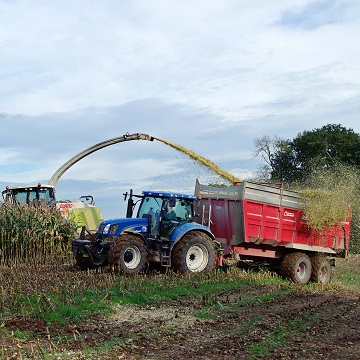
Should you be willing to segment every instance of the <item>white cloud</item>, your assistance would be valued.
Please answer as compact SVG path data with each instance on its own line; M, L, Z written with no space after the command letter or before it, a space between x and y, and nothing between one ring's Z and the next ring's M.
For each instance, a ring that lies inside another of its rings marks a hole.
M13 150L5 149L0 148L0 166L1 166L15 159L19 156L19 152Z
M0 109L2 144L0 158L3 181L29 182L49 179L55 170L72 156L96 143L128 132L143 132L179 143L218 164L226 170L247 178L252 173L256 161L252 159L253 139L268 134L292 139L298 132L320 127L328 123L340 123L360 133L360 49L357 42L360 34L360 3L354 0L343 1L294 0L0 1ZM125 144L105 149L83 160L65 174L60 189L64 184L84 182L108 202L112 190L135 185L191 189L196 175L209 180L209 173L184 156L160 143ZM69 193L73 191L68 185L64 185Z
M33 114L77 109L91 104L96 106L117 105L139 98L157 97L208 109L216 114L238 120L244 117L258 115L255 111L248 112L248 108L287 96L290 89L276 79L287 73L300 72L311 82L311 76L326 65L358 63L352 55L358 50L356 33L353 28L359 24L354 20L343 23L335 23L313 31L283 28L275 25L279 19L290 18L285 24L291 24L291 14L307 14L320 8L317 2L297 2L295 9L286 2L251 3L231 1L219 2L198 1L194 2L136 1L126 3L110 2L95 3L66 1L47 5L41 2L17 1L15 5L3 4L3 25L1 30L0 43L7 50L2 59L2 87L4 96L0 105L5 111ZM354 84L359 77L358 68L349 73L349 81ZM334 14L332 2L327 13ZM322 9L328 7L321 2Z

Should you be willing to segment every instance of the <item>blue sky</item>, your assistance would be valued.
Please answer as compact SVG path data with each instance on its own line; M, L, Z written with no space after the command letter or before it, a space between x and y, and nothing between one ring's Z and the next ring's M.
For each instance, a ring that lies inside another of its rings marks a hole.
M146 133L178 143L213 161L226 170L241 178L248 178L257 168L259 161L253 158L254 139L265 135L292 138L302 131L317 128L330 123L338 123L359 133L360 95L360 49L358 42L360 31L360 2L355 0L333 1L295 0L291 1L193 0L76 1L0 0L0 115L2 139L0 145L0 186L47 182L58 167L74 155L98 142L130 132ZM121 195L131 187L137 191L155 189L183 191L192 193L196 177L205 182L217 179L208 170L160 142L141 141L118 144L95 153L78 163L61 178L56 189L58 198L76 198L85 194L93 194L105 217L123 216L125 210Z

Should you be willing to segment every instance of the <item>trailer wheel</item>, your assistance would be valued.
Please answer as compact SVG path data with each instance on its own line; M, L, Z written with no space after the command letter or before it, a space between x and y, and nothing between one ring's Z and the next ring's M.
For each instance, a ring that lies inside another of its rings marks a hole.
M313 282L320 283L323 285L325 285L329 283L331 279L331 267L330 263L326 257L322 255L316 255L312 257L311 256L312 272L311 279Z
M294 253L290 253L286 255L283 259L281 263L281 272L282 276L290 279L294 282L300 284L305 284L309 282L311 275L311 263L310 259L307 255L300 252L296 252Z
M197 232L190 232L183 237L174 247L172 254L172 265L175 270L184 273L207 273L211 271L215 262L215 251L213 241L208 235Z
M108 258L109 264L113 266L116 274L121 272L127 274L135 274L143 271L147 263L147 250L145 245L143 241L137 237L132 235L123 235L118 238L111 246L108 254Z

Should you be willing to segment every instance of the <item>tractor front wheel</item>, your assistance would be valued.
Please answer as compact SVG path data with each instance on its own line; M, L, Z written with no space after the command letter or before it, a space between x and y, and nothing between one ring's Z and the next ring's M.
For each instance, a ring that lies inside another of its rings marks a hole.
M197 232L191 232L179 240L179 241L174 247L172 254L172 265L175 270L184 273L207 273L211 271L215 262L215 251L213 242L211 238L205 234Z
M143 241L139 238L133 235L123 235L116 240L111 246L108 254L108 258L109 264L113 266L115 273L123 273L132 275L143 271L147 264L147 250L145 245Z
M294 282L300 284L305 284L309 282L311 275L312 268L310 258L306 254L299 252L286 254L281 263L281 274L285 277L290 279Z

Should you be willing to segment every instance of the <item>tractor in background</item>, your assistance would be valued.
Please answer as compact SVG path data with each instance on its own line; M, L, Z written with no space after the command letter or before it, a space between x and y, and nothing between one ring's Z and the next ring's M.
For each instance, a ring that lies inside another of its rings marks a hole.
M96 232L98 226L103 219L103 216L100 208L95 206L94 198L91 195L83 196L76 200L56 200L55 193L55 187L51 185L43 185L39 183L35 186L24 186L10 187L8 185L4 191L2 191L3 201L6 203L10 203L15 205L24 206L22 205L35 206L41 208L55 208L59 210L64 219L74 222L77 226L79 234L84 225L89 232Z
M4 202L8 202L19 205L30 205L50 207L55 206L66 220L72 221L77 225L79 232L82 231L86 234L90 234L96 232L100 223L104 219L100 208L95 206L94 198L91 195L83 196L76 200L56 200L55 195L55 186L63 174L72 166L85 157L105 147L119 143L135 140L141 140L154 141L153 137L147 134L137 133L131 134L127 133L122 136L103 141L92 146L82 151L71 158L56 170L46 186L39 183L37 185L8 187L2 192Z

